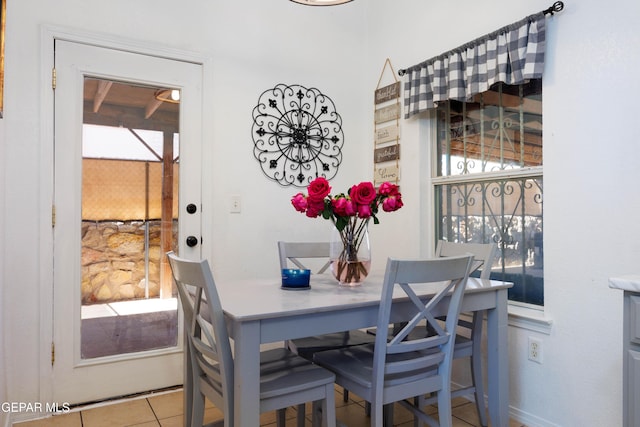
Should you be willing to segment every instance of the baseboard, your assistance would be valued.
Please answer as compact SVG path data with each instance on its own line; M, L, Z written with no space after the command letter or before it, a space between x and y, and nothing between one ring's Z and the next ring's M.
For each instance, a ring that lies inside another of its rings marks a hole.
M559 425L554 423L550 421L535 415L510 406L509 411L510 418L511 418L524 425L528 427L560 427Z
M512 406L509 406L509 417L519 423L528 427L560 427L559 425L535 415L521 410ZM475 402L475 401L472 395L459 396L471 402ZM452 381L453 388L462 388L463 385L453 382ZM485 402L488 402L488 397L489 396L485 395Z

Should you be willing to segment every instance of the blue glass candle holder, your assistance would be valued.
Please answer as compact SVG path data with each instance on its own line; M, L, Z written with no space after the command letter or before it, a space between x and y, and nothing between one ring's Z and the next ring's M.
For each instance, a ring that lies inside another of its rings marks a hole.
M282 269L282 288L295 290L302 289L306 289L310 288L310 270L306 269Z

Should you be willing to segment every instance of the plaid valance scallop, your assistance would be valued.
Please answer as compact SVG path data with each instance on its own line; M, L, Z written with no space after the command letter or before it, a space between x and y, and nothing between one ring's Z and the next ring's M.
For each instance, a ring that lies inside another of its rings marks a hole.
M486 91L495 83L500 82L513 85L524 83L528 79L541 78L544 66L545 38L545 13L540 12L443 54L413 66L405 70L404 91L404 117L408 118L415 114L434 108L439 101L451 100L468 101L476 94Z

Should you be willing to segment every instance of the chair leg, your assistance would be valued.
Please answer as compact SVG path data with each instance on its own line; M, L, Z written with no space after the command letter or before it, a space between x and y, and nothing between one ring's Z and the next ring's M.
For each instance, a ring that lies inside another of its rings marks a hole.
M326 387L326 391L324 399L312 402L312 427L336 427L335 400L332 396L334 396L333 384L328 384ZM302 427L299 424L298 427Z
M336 427L336 418L335 403L334 384L327 384L326 386L325 397L322 401L322 414L324 414L322 421L322 427Z
M282 409L278 409L276 412L276 423L277 427L285 427L286 421L286 408Z
M198 392L193 392L193 399L191 411L191 427L196 426L203 426L204 412L205 400L203 395Z
M372 405L371 408L371 414L370 425L373 427L383 427L384 417L384 412L383 408L377 405Z
M440 427L452 427L452 419L451 396L450 389L446 390L441 390L437 392L438 408L438 413L439 423Z
M326 427L326 422L324 417L327 409L326 400L321 401L316 401L312 402L312 427Z
M297 408L297 416L296 414L297 422L297 427L304 427L305 423L305 403L297 405L296 410Z
M392 403L383 406L383 427L392 427L393 423L394 411L393 412L394 404Z

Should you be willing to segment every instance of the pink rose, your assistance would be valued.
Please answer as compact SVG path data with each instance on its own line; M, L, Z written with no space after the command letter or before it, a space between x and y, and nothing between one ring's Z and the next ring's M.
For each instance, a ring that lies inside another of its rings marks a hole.
M318 217L323 211L325 206L324 201L323 199L322 199L318 201L309 199L308 197L307 203L308 201L308 206L306 212L306 216L311 218Z
M358 217L364 219L369 218L373 215L372 214L371 206L367 204L365 205L358 205Z
M392 212L397 210L401 208L403 205L402 199L400 194L398 194L394 196L390 196L385 199L382 204L382 207L385 212Z
M377 195L376 194L375 188L371 182L361 182L360 184L353 186L349 192L349 194L354 203L361 205L370 205L375 199Z
M334 212L338 216L354 216L356 212L353 202L345 197L338 197L332 200L332 205Z
M296 211L304 213L306 210L308 205L306 197L301 193L297 193L291 200L291 203L296 210Z
M380 185L379 190L379 194L384 195L395 195L399 194L398 187L398 186L389 182L385 182Z
M308 192L308 198L311 200L319 201L324 199L330 192L331 188L328 181L322 177L318 177L311 182L307 188Z

